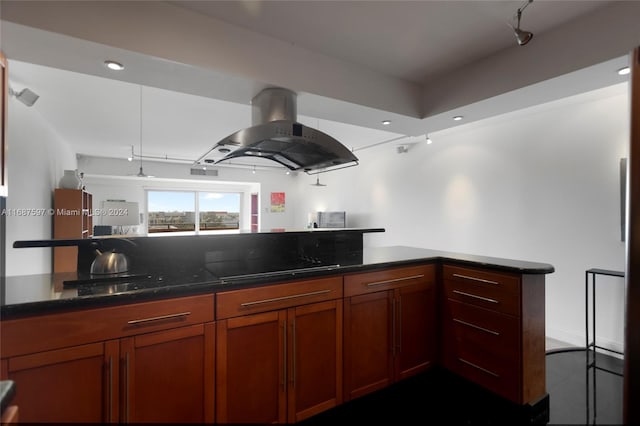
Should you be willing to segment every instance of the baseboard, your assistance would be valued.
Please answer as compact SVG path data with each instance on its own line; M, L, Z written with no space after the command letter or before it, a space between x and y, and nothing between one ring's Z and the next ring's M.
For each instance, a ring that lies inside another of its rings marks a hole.
M556 328L550 327L546 327L546 336L569 344L573 346L582 347L586 346L584 334L579 334ZM623 352L623 343L614 341L598 336L596 336L596 342L598 346L618 352ZM606 351L601 351L616 357L621 357L620 355Z

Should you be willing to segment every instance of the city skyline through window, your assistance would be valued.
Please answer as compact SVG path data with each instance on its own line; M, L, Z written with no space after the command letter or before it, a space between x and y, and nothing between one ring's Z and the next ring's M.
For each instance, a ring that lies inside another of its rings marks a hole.
M193 191L153 191L149 190L147 196L148 233L201 232L239 229L240 205L241 193L236 193Z

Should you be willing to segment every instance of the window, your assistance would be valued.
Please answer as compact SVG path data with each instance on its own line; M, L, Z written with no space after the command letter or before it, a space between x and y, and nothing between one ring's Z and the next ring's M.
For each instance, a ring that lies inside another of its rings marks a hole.
M198 201L199 210L199 231L220 230L239 229L240 205L240 193L198 192L199 202Z
M182 232L193 233L212 232L226 230L236 230L240 228L240 219L241 193L186 191L163 191L147 190L148 233L169 233Z

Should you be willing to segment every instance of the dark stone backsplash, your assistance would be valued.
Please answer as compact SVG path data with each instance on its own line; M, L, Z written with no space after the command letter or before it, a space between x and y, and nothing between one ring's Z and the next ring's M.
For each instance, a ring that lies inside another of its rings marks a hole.
M363 233L380 230L336 230L332 231L258 233L186 236L143 237L94 239L91 243L79 244L78 259L78 270L79 276L89 275L91 264L96 255L95 248L105 251L114 250L125 254L128 258L130 266L129 273L173 276L201 271L205 271L215 277L219 277L332 265L354 265L362 262L363 244Z

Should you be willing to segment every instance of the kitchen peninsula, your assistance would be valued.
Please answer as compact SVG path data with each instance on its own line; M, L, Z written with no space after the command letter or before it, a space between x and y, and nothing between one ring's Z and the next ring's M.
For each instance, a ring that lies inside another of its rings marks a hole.
M548 404L545 383L544 277L555 270L550 264L487 257L409 247L363 248L363 234L385 230L377 229L322 229L200 236L136 237L127 242L116 239L80 240L77 274L9 277L2 291L1 378L15 381L17 391L15 401L25 421L159 421L225 423L283 423L300 421L429 369L443 367L541 416ZM131 258L131 269L121 277L92 277L87 273L97 244L103 249L117 249ZM48 242L15 242L16 247L42 246ZM55 393L60 398L43 397Z

